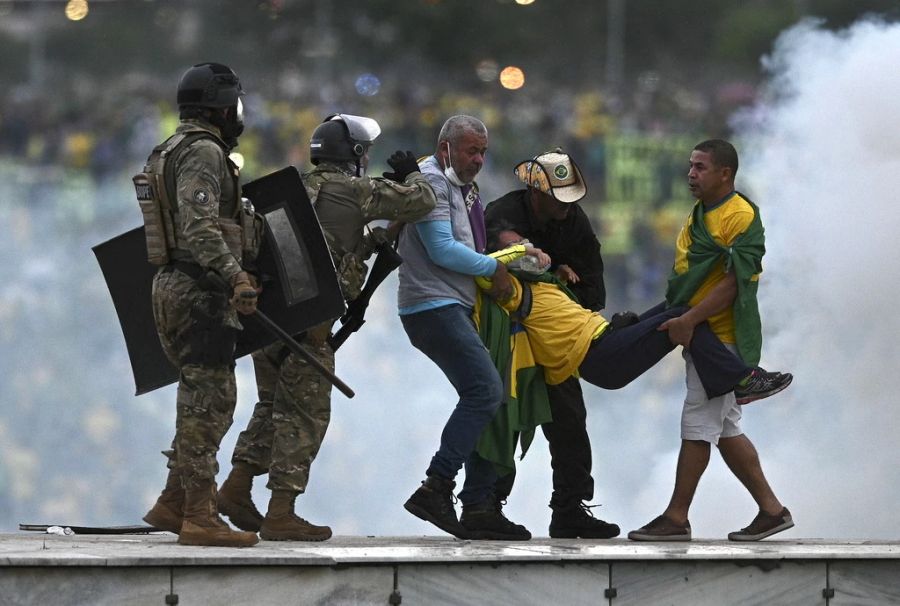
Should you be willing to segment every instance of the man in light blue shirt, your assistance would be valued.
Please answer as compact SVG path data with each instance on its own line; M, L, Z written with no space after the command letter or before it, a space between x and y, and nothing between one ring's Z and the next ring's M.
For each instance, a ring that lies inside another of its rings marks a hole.
M494 285L489 295L503 301L513 293L505 265L483 254L486 240L483 208L474 179L483 165L488 143L488 131L480 119L459 114L448 119L441 129L435 154L420 164L420 170L435 191L436 205L433 211L416 222L405 226L400 234L399 251L404 260L399 273L398 303L401 320L411 343L439 366L460 397L442 432L440 445L427 468L425 481L405 503L406 510L457 537L467 539L524 540L532 538L527 529L505 518L492 490L497 476L492 464L475 454L477 440L503 400L503 382L478 334L471 316L476 296L475 276L490 276ZM459 498L463 505L462 517L458 518L453 503L454 478L464 464L467 476Z

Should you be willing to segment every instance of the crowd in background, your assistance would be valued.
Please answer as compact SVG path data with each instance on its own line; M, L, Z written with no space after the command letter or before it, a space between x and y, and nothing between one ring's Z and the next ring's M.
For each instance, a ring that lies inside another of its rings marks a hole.
M622 255L625 263L610 263L611 294L634 290L619 302L638 305L650 294L640 283L659 283L655 277L658 249L667 250L684 208L671 217L668 206L682 203L689 194L684 186L687 151L699 137L728 134L724 116L753 98L752 86L732 84L713 91L695 91L663 82L659 74L642 74L627 99L608 95L599 87L582 90L541 90L540 82L520 91L491 98L437 88L407 89L384 87L377 96L364 96L351 89L342 94L312 90L303 96L279 97L252 90L253 75L242 76L251 83L245 100L247 129L237 149L244 159L243 177L248 181L288 165L308 169L308 136L324 117L335 110L377 118L383 133L373 151L373 173L386 168L384 161L395 148L409 149L420 156L432 153L434 133L446 116L464 112L481 117L491 131L491 149L479 184L487 201L512 187L512 167L521 160L560 145L579 162L590 189L582 204L593 221L610 258ZM177 119L170 82L137 76L103 84L94 95L84 91L74 95L38 95L14 88L0 100L0 165L12 175L1 187L10 191L0 203L2 215L26 213L17 220L28 221L28 212L47 203L67 218L68 229L113 222L135 214L131 198L103 195L124 186L143 163L150 149L174 129ZM13 202L24 195L34 203L23 208Z

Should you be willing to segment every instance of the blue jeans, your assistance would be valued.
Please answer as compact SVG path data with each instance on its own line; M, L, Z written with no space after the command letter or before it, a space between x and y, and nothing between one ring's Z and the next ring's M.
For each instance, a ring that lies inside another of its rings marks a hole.
M503 398L502 380L476 330L469 310L462 305L455 304L401 316L401 321L412 345L421 351L437 365L456 389L459 399L442 432L440 446L431 461L427 471L427 475L436 475L452 480L464 464L466 468L466 482L458 496L464 505L478 504L491 497L496 476L493 466L475 453L476 444L483 430L493 417Z

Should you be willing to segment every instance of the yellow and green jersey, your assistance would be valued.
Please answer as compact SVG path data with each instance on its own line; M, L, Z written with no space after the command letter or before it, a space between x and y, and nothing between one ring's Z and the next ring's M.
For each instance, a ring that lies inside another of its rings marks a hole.
M723 343L736 343L744 362L752 366L758 363L761 346L761 329L756 296L762 265L761 260L765 252L764 231L757 207L738 192L734 192L720 203L708 209L698 200L676 241L676 255L666 294L667 303L671 306L680 305L696 306L730 271L735 273L738 291L734 304L708 319L709 325Z
M558 285L553 283L536 281L526 283L531 290L531 307L529 313L521 321L527 332L535 360L544 370L544 378L548 385L559 384L576 373L592 341L604 331L608 325L607 320L597 313L583 307L569 297ZM522 302L526 285L518 278L510 275L514 290L513 296L500 304L509 314L515 314ZM525 246L517 245L489 255L507 264L525 254ZM477 282L482 289L490 288L490 279L478 277Z

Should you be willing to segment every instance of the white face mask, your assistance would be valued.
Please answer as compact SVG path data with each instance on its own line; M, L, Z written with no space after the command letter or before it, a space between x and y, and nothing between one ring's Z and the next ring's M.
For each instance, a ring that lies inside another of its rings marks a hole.
M459 188L467 184L461 180L452 166L450 159L450 144L448 140L447 145L447 167L444 168L444 174L447 179L454 185Z

